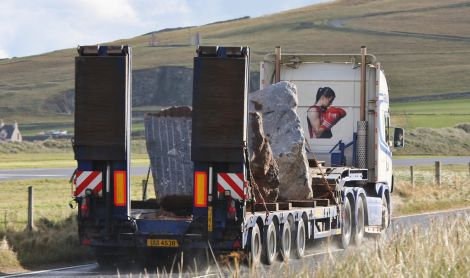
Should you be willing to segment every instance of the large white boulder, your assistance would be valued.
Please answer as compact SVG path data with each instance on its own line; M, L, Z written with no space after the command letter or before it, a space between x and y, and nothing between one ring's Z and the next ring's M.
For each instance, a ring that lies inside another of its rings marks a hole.
M312 198L311 181L309 176L307 155L305 149L305 137L296 111L298 103L296 86L292 83L283 81L272 85L264 89L249 94L249 109L250 113L259 112L262 118L264 133L269 142L273 155L279 169L279 200L300 200Z

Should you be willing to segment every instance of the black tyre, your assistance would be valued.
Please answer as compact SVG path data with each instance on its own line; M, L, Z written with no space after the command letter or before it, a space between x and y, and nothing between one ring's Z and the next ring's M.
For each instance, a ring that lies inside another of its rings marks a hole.
M97 262L100 268L104 270L108 270L113 269L118 267L118 263L117 258L114 257L116 256L106 255L98 255L97 253L96 258Z
M355 214L355 219L352 231L352 237L353 243L357 246L359 246L362 242L364 237L365 229L365 215L364 202L362 197L358 197L357 202L357 210Z
M293 254L296 258L303 258L305 253L306 237L306 231L304 222L302 218L298 221L298 222L294 240L293 249L294 247Z
M251 265L255 266L259 264L260 262L261 255L262 251L261 233L258 225L255 225L254 227L250 229L250 259Z
M289 260L291 251L292 238L291 227L289 221L286 221L282 226L281 230L279 243L280 251L280 257L282 261L286 262Z
M384 194L384 196L382 198L382 230L383 232L389 227L391 219L390 216L390 209L388 204L387 199Z
M339 242L341 248L346 249L349 245L351 239L352 227L352 216L351 205L349 199L350 198L345 198L345 201L343 205L342 213L341 217L342 221L341 226L341 233Z
M271 222L270 224L264 227L263 241L262 250L262 258L264 263L270 265L273 263L276 257L277 251L277 237L276 226L274 222Z

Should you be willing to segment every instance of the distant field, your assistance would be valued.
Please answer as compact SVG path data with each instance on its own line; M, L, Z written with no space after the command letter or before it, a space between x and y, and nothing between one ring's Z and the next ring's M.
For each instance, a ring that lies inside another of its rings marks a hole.
M47 141L35 142L9 143L0 144L0 169L33 168L52 168L75 167L76 163L70 141L68 140L45 140ZM149 160L146 152L145 141L141 139L132 140L132 154L131 165L136 166L149 165Z
M172 65L192 67L195 47L188 44L190 36L199 31L205 45L250 45L252 52L252 69L257 70L260 59L278 45L283 46L283 52L332 53L358 53L361 45L367 45L369 53L375 54L386 72L393 97L454 92L468 92L467 74L470 70L470 34L470 23L466 20L470 7L461 0L445 0L441 1L411 0L348 1L344 0L315 5L281 13L254 18L157 33L159 47L149 47L150 34L112 42L114 44L130 44L133 48L133 64L135 69L145 69ZM76 54L76 49L66 49L40 55L10 59L0 61L0 117L7 122L17 121L21 124L72 122L72 115L58 114L55 110L62 93L74 88L74 67L73 58Z
M392 124L398 126L408 128L427 127L432 128L453 127L459 123L470 123L470 98L466 98L462 99L442 100L430 101L408 102L407 103L399 102L391 104Z
M77 165L72 152L68 152L64 153L54 153L53 155L49 154L42 153L30 154L0 154L0 169L8 169L31 168L69 168L76 167ZM131 161L131 166L148 166L150 162L147 154L133 154Z

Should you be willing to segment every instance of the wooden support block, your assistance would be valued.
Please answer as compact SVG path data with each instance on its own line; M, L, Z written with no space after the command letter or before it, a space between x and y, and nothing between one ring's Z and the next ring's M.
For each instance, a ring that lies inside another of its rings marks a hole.
M270 211L278 211L279 209L279 204L277 203L266 203L266 207L265 209L265 207L263 203L258 203L254 204L254 211L257 212L261 211L265 211L267 207L267 209ZM246 210L251 210L251 207L250 207Z
M327 199L315 199L314 201L316 202L316 206L329 206L329 200Z
M292 207L314 207L316 206L316 202L311 200L298 200L294 201L290 201L292 205Z
M279 205L279 209L282 210L288 210L292 209L292 203L288 202L284 202L282 203L278 203Z

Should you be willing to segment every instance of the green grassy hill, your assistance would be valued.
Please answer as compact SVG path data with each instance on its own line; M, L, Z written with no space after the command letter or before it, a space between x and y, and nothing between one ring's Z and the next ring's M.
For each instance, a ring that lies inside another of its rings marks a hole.
M385 69L389 82L392 98L466 92L470 91L468 77L470 66L470 2L459 0L443 0L438 2L425 0L345 0L315 5L272 15L155 33L160 45L156 47L149 46L150 34L113 42L113 44L130 44L133 48L133 64L135 70L150 69L163 66L182 66L191 67L196 47L189 45L191 35L198 32L202 35L203 45L250 45L252 52L252 69L258 69L258 63L264 54L271 52L276 45L283 46L283 52L333 53L358 53L361 45L367 45L369 53L375 54ZM44 125L51 127L66 124L70 127L73 120L72 114L59 113L50 107L56 102L60 102L74 86L74 65L75 49L66 49L41 55L0 60L0 117L7 122L15 120L30 127L30 132ZM405 123L401 112L409 110L406 103L401 103L391 109L398 112L398 122ZM448 124L444 123L438 126L454 126L456 122L470 122L470 116L466 114ZM453 110L453 103L446 101L436 105L449 111ZM468 111L470 98L457 95L457 103L465 102ZM409 127L423 126L428 128L427 121L433 117L428 117Z

